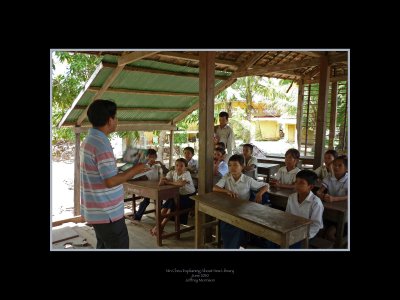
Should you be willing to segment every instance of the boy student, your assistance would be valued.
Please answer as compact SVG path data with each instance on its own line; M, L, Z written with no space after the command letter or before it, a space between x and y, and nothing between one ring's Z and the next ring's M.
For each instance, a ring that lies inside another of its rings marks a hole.
M166 177L161 178L159 184L160 185L168 184L172 185L179 186L179 201L180 209L184 209L189 208L193 206L193 201L189 197L196 193L195 189L190 172L186 170L187 165L187 161L183 158L178 158L175 162L175 169L167 173ZM168 199L162 206L161 215L164 216L175 210L175 204L174 199ZM188 212L180 215L180 223L187 224ZM168 221L170 217L164 217L161 223L161 230L160 234L162 234L163 229ZM153 235L157 235L157 225L149 231Z
M324 207L320 199L312 191L313 187L317 180L317 176L312 170L301 170L296 175L295 185L296 193L289 195L286 208L286 212L312 220L314 222L310 225L309 234L309 239L313 239L322 227L323 229L323 223L322 218ZM264 239L265 243L262 248L280 248L277 244ZM300 241L290 246L291 249L301 248L302 241Z
M220 112L219 115L219 125L215 125L214 128L214 132L216 136L216 140L219 142L223 142L225 144L226 148L227 155L229 158L232 154L234 149L235 149L235 145L234 134L232 128L228 125L229 114L226 112Z
M225 150L225 143L221 142L217 142L215 145L214 149L217 148L223 148L221 149Z
M253 149L253 145L249 144L244 144L242 150L242 151L244 158L244 164L245 166L243 170L244 174L245 174L255 179L257 178L257 158L253 156L252 157Z
M264 199L263 195L267 195L266 193L269 189L269 185L263 182L259 182L248 176L242 173L244 166L244 159L242 155L234 154L229 159L229 172L221 178L213 188L214 192L226 193L230 197L250 200L250 190L258 190L254 201L263 205ZM223 239L223 247L227 249L238 249L243 241L244 243L245 232L240 229L222 221L220 223L222 241Z
M338 157L338 153L334 150L327 150L324 155L324 165L319 167L315 170L314 171L317 175L319 180L321 180L321 181L329 175L333 174L333 166L332 162Z
M226 162L224 161L225 151L224 149L220 148L215 148L214 151L214 170L213 175L214 173L214 178L217 178L218 180L227 173L228 173L228 166Z
M270 185L283 188L293 188L295 187L294 183L296 179L296 174L301 170L297 166L300 156L300 154L298 150L294 148L290 148L292 149L287 150L285 154L285 166L280 168L277 173L276 178L270 180Z
M168 170L162 162L158 161L156 161L157 157L157 152L153 149L149 149L146 156L147 164L146 164L150 169L151 171L147 173L146 174L147 179L153 181L157 181L161 178L159 178L159 174L164 174L168 172ZM145 198L139 203L139 208L134 215L133 218L132 222L135 223L140 222L143 215L147 207L150 203L150 198Z
M198 164L197 160L193 159L194 153L194 149L191 147L186 147L183 152L184 154L184 156L187 162L187 170L191 173L197 173L198 171Z
M317 194L323 201L330 202L339 201L343 201L348 199L348 160L346 155L342 155L337 157L333 162L333 175L327 177L323 180L321 188L318 190ZM332 241L336 242L336 226L328 221L327 223L326 238Z

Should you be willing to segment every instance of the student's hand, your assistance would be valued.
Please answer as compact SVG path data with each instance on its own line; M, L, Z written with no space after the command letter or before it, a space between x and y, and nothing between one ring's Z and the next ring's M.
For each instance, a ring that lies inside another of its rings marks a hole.
M329 202L333 202L335 201L335 197L328 194L325 194L323 198L324 201Z
M161 177L159 182L159 186L164 185L166 180L166 178L165 177Z
M238 198L238 194L235 193L231 191L227 190L227 195L234 198Z
M139 163L132 167L132 169L134 169L137 173L137 174L145 172L151 169L148 166L148 165L141 163Z

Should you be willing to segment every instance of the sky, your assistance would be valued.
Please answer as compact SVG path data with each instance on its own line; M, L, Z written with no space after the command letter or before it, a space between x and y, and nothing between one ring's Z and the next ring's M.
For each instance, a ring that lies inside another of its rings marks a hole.
M60 75L65 73L67 69L68 64L66 62L62 63L59 60L54 54L54 51L52 55L54 66L55 64L55 70L53 72L54 76Z

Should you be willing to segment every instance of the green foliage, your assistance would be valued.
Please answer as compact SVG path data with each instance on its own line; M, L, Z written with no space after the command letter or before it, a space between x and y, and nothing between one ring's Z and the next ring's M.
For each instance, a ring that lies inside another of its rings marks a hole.
M186 133L174 133L174 144L180 144L187 143L188 141L188 134Z
M68 63L66 73L54 76L53 72L52 85L52 142L55 143L60 140L73 141L75 136L71 128L62 128L58 129L57 126L83 87L86 82L90 77L101 60L101 58L91 55L54 51L53 56L58 58L60 62ZM53 70L55 70L55 64L53 64ZM85 137L81 134L81 138Z

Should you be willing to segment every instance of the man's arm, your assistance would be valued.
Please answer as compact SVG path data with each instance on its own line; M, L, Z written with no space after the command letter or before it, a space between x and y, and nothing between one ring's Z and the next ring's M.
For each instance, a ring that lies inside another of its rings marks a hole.
M139 163L134 166L126 171L122 173L118 173L117 175L111 177L104 180L104 182L107 188L111 188L123 183L130 179L134 176L138 174L142 173L148 170L150 170L145 164L141 163Z

